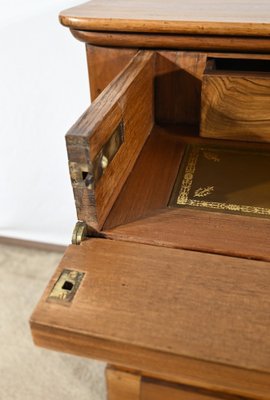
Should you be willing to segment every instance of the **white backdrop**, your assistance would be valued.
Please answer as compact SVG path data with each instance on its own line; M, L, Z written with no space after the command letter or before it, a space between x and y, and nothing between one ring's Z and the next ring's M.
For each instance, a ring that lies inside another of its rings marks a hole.
M64 136L67 131L89 104L89 99L85 50L84 44L74 39L67 28L60 25L58 21L58 13L63 9L80 3L80 1L57 0L0 0L1 9L0 22L0 115L1 119L0 138L0 236L4 236L60 244L69 244L76 217L73 196L69 179Z

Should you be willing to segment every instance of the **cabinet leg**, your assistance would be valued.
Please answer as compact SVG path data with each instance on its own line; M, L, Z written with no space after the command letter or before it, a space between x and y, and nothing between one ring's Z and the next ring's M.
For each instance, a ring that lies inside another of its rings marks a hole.
M141 376L126 372L120 370L115 367L111 366L107 366L106 371L107 395L107 400L140 400L141 382Z

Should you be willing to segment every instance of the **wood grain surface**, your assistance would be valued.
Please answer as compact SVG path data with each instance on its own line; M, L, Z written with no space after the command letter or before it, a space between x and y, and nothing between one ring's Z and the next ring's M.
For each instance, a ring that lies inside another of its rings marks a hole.
M233 37L220 36L198 35L194 36L190 35L162 34L144 33L144 34L128 32L109 32L87 31L71 29L71 32L76 39L88 43L99 46L115 46L121 48L125 47L134 48L176 49L180 50L205 51L247 52L262 53L270 53L270 43L268 38L258 37L243 37L231 36Z
M206 54L198 52L194 53L193 52L173 51L165 51L163 52L158 52L156 57L155 80L155 119L157 123L165 123L199 124L200 116L201 91L202 79L206 64Z
M184 387L180 385L168 383L161 381L146 379L142 379L141 388L141 400L220 400L223 396L220 394L197 389L193 387ZM231 397L227 400L236 400L235 398Z
M86 187L83 176L73 180L73 187L77 210L78 218L98 230L104 222L125 181L133 167L142 147L151 131L153 123L153 91L154 55L149 52L139 52L126 67L111 83L91 105L69 131L66 137L71 175L74 168L82 169L86 174L91 171L91 165L118 125L122 122L124 133L124 141L102 176L96 184L94 189Z
M270 231L270 220L265 218L257 218L245 216L241 216L183 208L176 209L160 209L136 221L110 229L104 230L103 234L110 239L151 244L151 245L185 249L248 258L270 261L269 239Z
M104 224L103 230L139 219L151 211L166 207L170 197L184 150L184 144L175 139L156 127L154 127L150 136L137 160L135 165Z
M114 102L118 101L121 111L124 128L124 142L95 188L98 220L100 227L105 222L110 210L114 203L134 165L146 140L150 133L154 122L154 92L153 88L154 82L154 56L150 53L139 54L138 60L134 67L126 71L115 90L110 90L111 95ZM97 129L97 135L90 140L90 150L94 148L102 145L101 131ZM108 102L110 107L110 100Z
M102 232L107 238L168 247L178 248L264 260L270 260L270 253L268 243L268 238L270 234L270 219L268 218L229 214L184 208L167 208L168 200L170 196L174 177L178 170L178 166L182 156L183 146L190 143L216 145L216 139L204 139L200 138L194 126L184 125L173 126L169 125L159 126L155 124L149 139L117 199L105 223ZM266 143L246 143L242 142L240 147L249 150L254 149L270 151L270 145ZM235 141L223 141L224 146L239 148L239 143Z
M119 370L112 367L107 367L106 370L107 394L107 400L141 400L141 376Z
M188 386L146 377L133 370L124 370L115 366L109 365L106 369L107 395L108 400L117 400L121 399L128 400L219 400L223 399L230 400L239 400L239 396L229 396L223 393L219 393L196 387Z
M234 215L180 208L167 208L168 203L183 154L185 143L204 139L198 138L200 120L202 136L217 138L269 142L269 77L235 73L203 74L211 51L222 53L220 57L229 57L232 52L238 58L257 57L270 57L270 0L260 0L249 4L244 0L191 0L187 2L175 0L93 0L62 12L59 17L62 24L68 27L76 38L86 43L87 57L92 104L67 134L68 155L78 217L96 230L102 230L102 238L91 238L78 245L69 246L33 314L30 322L34 342L42 347L106 361L126 370L111 367L107 368L108 400L219 400L235 400L239 399L270 400L270 253L269 249L270 219ZM120 123L124 128L124 141L102 176L94 185L86 186L86 177L92 172L93 162ZM64 268L85 273L71 303L47 300Z
M88 68L89 74L90 89L91 93L91 100L94 101L99 95L108 85L127 65L135 55L137 53L137 49L121 49L87 45L86 47Z
M255 141L270 142L270 71L269 69L269 73L264 74L257 72L223 71L213 71L213 73L206 73L203 78L202 93L200 135L204 137L208 137L226 139L232 139L246 141Z
M174 150L171 143L163 139L164 148L157 144L158 155L164 160L161 164L152 150L153 162L147 164L147 158L152 151L148 145L141 157L143 163L130 177L128 186L132 188L132 180L137 183L131 191L127 190L125 195L121 191L152 128L155 119L158 123L180 124L184 126L194 127L194 132L198 131L195 125L199 125L201 83L208 55L214 57L215 53L163 51L157 52L140 52L126 65L136 50L125 50L122 56L121 50L91 46L87 46L89 70L100 71L95 73L91 82L92 96L96 97L100 91L104 91L66 135L70 166L78 165L86 175L90 165L120 122L124 121L125 137L124 143L100 180L94 190L86 188L83 180L73 183L78 218L87 222L87 224L100 231L105 222L106 229L144 216L146 212L165 207L169 196L173 178L179 165L176 158L181 156L181 152L177 153L177 145ZM158 176L159 172L161 178L166 173L170 177L163 188L156 189L154 180L161 182ZM270 57L266 55L235 54L234 58L265 59ZM115 65L105 73L107 60ZM142 187L146 188L145 197L138 197ZM123 65L123 70L118 77L114 77ZM218 57L228 58L229 54L223 54ZM162 170L162 164L171 166ZM109 214L113 206L115 211ZM170 173L167 168L173 168ZM140 175L146 175L143 180Z
M61 12L60 17L61 23L71 28L77 29L99 31L107 31L169 33L178 33L211 35L270 36L270 23L269 19L270 7L268 0L261 0L255 3L248 3L244 0L229 0L225 2L221 0L191 0L186 2L175 0L164 1L148 0L133 1L121 0L94 0Z
M77 246L70 246L31 318L31 324L34 340L37 345L94 358L100 358L119 365L139 369L176 382L222 391L259 399L270 399L270 320L269 313L270 301L268 284L270 277L269 263L221 256L100 239L90 239ZM63 268L85 272L85 276L70 306L45 301Z

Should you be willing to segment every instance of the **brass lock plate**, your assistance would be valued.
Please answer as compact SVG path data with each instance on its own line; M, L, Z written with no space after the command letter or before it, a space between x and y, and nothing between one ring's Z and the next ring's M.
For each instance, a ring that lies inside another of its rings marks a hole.
M48 301L58 302L66 304L72 301L80 285L85 274L85 273L73 270L64 269L61 274L54 286L48 298Z

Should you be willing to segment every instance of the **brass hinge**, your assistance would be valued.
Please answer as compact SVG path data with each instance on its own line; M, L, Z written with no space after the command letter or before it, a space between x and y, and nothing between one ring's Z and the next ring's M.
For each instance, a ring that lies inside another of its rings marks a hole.
M86 224L86 223L82 221L78 221L75 226L72 235L72 244L76 245L80 245L82 241L86 240L92 237L104 237L103 235L95 230L91 227Z
M78 221L75 226L72 235L72 244L78 245L83 241L87 239L88 235L88 227L86 223L82 221Z

